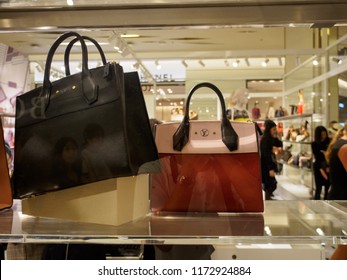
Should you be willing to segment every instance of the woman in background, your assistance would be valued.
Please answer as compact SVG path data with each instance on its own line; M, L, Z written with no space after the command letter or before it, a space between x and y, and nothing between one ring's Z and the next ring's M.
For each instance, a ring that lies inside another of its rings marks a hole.
M339 130L331 142L326 153L326 158L329 164L330 168L331 189L328 195L328 200L347 200L347 138L347 123L346 121L343 128Z
M271 120L265 120L265 128L264 133L260 142L261 163L262 181L263 186L265 193L265 200L271 200L274 192L277 187L277 182L275 176L278 171L277 163L276 158L276 154L281 152L283 145L282 141L278 139L277 134L277 125Z
M314 198L316 200L320 200L322 189L324 185L324 198L326 201L330 185L329 175L327 162L325 158L325 153L327 149L330 142L330 138L328 137L328 133L327 129L323 126L317 126L315 130L314 139L311 145L313 154L315 160L313 165L315 182L315 186L316 188Z

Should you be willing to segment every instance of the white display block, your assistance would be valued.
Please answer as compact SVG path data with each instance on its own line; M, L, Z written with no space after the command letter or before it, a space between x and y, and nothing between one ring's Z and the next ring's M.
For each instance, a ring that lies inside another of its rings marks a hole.
M144 216L149 212L149 175L143 173L142 175L110 179L54 192L22 200L22 213L27 215L56 218L89 223L93 223L111 225L119 225Z

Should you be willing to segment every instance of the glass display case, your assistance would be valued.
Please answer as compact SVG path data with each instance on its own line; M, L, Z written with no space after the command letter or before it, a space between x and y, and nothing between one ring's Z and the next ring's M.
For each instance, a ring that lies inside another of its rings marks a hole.
M209 244L213 245L250 244L318 244L322 245L347 244L347 201L265 201L265 212L256 214L244 213L151 213L135 221L117 226L113 226L75 222L50 218L45 218L21 214L20 205L17 201L11 209L0 213L0 242L5 243L74 243L115 244L196 245Z

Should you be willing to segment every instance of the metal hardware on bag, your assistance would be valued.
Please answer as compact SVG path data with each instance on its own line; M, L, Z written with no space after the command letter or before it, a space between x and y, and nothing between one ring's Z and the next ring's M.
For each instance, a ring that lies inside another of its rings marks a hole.
M210 135L210 133L208 129L201 129L200 131L200 135L204 137L206 137ZM198 132L196 131L193 133L196 135L198 135ZM218 134L214 131L214 132L211 133L214 135Z
M202 129L200 132L201 136L206 137L209 135L209 130L207 129Z
M69 90L75 90L77 88L74 84L71 88L69 87L70 88L65 88L56 90L55 94L65 94L69 92L71 91Z

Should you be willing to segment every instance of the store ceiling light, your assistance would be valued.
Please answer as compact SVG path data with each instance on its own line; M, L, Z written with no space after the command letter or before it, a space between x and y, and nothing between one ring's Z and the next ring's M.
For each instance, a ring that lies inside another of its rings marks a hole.
M315 58L312 62L313 65L315 66L319 65L319 61L316 59Z
M137 57L135 53L125 40L121 37L121 33L115 30L112 32L113 34L108 40L113 46L117 46L119 49L119 53L124 57L130 54L135 61L135 63L134 67L136 66L142 72L144 79L145 79L149 82L153 82L155 84L156 82L154 78L150 72L148 70L142 63L140 59L138 58Z
M134 69L138 69L140 65L140 64L141 63L137 62L132 65L132 66Z
M278 60L279 66L283 66L282 59L281 57L278 57Z
M333 59L332 57L332 61L338 64L338 65L342 64L342 60L334 57Z
M320 228L316 228L316 230L317 234L321 236L325 236L325 235L324 231Z
M158 60L155 60L155 64L157 69L160 70L162 68L161 63L160 65Z
M235 69L236 68L239 66L239 62L241 61L237 60L233 62L232 65Z
M114 32L114 33L108 40L110 44L112 44L114 49L124 57L130 54L131 52L131 50L129 48L127 43L122 39L118 33Z
M203 67L205 67L205 63L201 60L199 60L198 63Z
M182 60L182 64L187 68L188 66L187 62L184 60Z
M267 67L269 60L267 57L262 63L261 62L262 67Z
M125 57L130 54L130 51L127 45L125 44L120 47L120 52L123 57Z
M43 69L39 63L35 65L36 70L40 73L44 72L43 71Z

